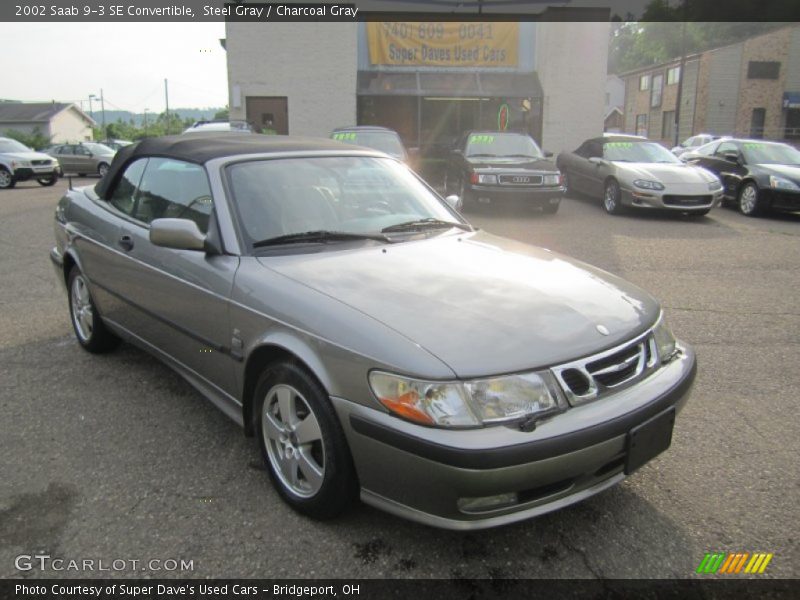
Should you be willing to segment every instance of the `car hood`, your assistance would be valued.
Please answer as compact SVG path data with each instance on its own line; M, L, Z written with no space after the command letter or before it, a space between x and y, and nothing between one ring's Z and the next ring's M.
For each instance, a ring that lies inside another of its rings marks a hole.
M37 152L16 152L12 153L3 153L3 157L13 160L23 161L42 160L46 160L50 161L54 159L49 155L43 153Z
M557 167L551 161L544 159L523 159L519 157L497 157L493 158L485 157L477 157L473 158L467 157L466 159L472 169L490 170L494 169L503 171L514 170L557 171Z
M673 164L649 163L637 163L615 162L616 167L622 171L629 173L632 179L642 179L658 181L665 184L708 183L715 180L715 176L703 168L684 163Z
M777 175L792 180L796 183L800 182L800 166L773 164L758 164L757 166L767 174Z
M622 343L653 325L661 308L650 295L617 277L561 255L481 232L454 235L450 234L405 243L260 258L261 264L310 288L345 303L403 335L446 363L460 377L473 377L520 371L566 362ZM608 336L598 332L599 324L609 331Z

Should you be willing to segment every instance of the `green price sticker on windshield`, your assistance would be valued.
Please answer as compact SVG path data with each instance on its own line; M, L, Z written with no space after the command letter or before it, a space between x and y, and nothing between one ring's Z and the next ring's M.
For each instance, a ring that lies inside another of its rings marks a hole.
M629 149L633 147L633 142L610 142L605 144L605 147L609 149Z
M762 149L766 146L765 145L761 143L744 143L742 148L749 150L758 150Z
M495 136L489 135L480 134L478 135L474 135L470 136L469 142L472 144L489 144L495 141Z
M352 132L342 132L340 133L336 133L333 135L333 139L341 141L356 141L356 133Z

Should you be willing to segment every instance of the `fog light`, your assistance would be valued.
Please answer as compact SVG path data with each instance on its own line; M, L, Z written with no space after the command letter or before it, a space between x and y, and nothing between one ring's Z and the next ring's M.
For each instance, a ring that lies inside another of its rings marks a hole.
M515 505L518 503L518 496L516 492L512 492L493 496L472 498L460 498L457 503L460 511L466 513L479 513Z

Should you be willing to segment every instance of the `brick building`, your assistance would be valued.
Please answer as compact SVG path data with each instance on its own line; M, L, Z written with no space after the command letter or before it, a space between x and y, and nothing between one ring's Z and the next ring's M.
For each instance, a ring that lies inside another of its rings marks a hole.
M677 124L679 141L700 133L800 141L800 25L795 24L730 45L687 56L682 73L679 59L627 72L620 75L625 82L624 132L648 136L669 146L673 145ZM680 78L682 82L679 123L674 122Z

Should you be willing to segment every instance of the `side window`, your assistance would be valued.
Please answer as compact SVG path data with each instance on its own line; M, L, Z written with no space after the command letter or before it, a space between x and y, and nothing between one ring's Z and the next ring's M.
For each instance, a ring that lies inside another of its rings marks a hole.
M574 151L574 155L575 154L580 157L584 158L588 158L589 155L588 150L589 146L589 142L584 142L579 148Z
M88 149L83 146L78 145L80 146L74 146L74 153L77 155L89 155L90 153Z
M146 223L158 218L183 218L195 221L203 234L207 231L209 218L213 209L213 202L206 172L202 166L175 160L162 158L150 158L140 183L133 217Z
M72 155L74 154L73 147L69 145L66 145L61 147L58 151L59 154L66 155Z
M136 161L128 166L120 179L109 200L110 204L127 215L132 216L134 211L135 199L136 191L147 163L148 159L144 158Z
M734 143L730 142L722 142L718 147L715 153L718 156L723 156L727 153L739 153L738 147Z
M598 142L591 142L588 147L588 158L594 157L601 158L603 157L603 149L604 145Z

